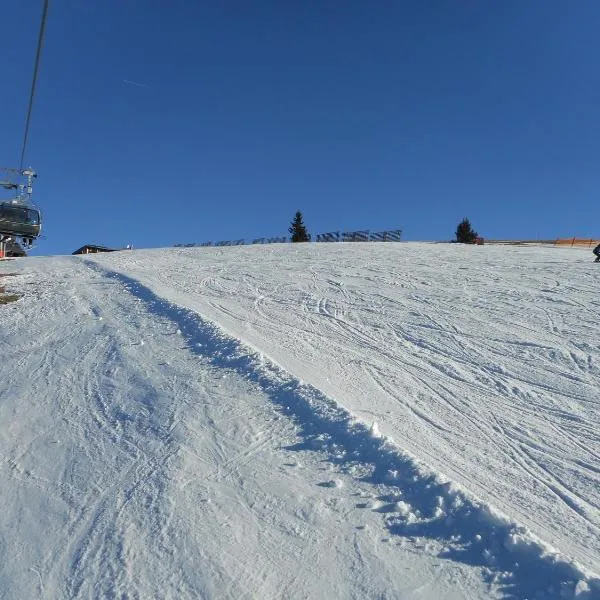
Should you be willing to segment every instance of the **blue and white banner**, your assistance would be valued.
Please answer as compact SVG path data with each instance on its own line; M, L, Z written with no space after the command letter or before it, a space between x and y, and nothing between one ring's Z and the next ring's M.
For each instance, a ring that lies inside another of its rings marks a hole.
M316 239L317 242L338 242L340 239L340 233L341 232L337 231L336 232L332 232L320 234L317 234Z
M361 230L363 231L343 232L342 235L342 242L365 242L369 240L369 230Z

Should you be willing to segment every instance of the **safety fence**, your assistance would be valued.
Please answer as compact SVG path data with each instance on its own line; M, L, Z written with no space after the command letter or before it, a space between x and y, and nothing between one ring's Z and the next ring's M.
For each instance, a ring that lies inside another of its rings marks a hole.
M327 242L397 242L401 241L402 230L394 230L375 232L370 232L370 230L362 230L346 232L337 231L319 234L316 235L315 242ZM214 242L190 243L183 244L179 242L173 246L182 248L195 247L213 247L234 246L247 245L244 239L226 240ZM285 243L291 242L291 238L284 236L278 237L270 237L256 238L252 240L251 245L258 244Z
M586 247L590 248L600 244L600 239L586 238L578 238L575 237L571 238L561 238L554 241L554 244L559 246L582 247Z
M371 232L368 230L358 230L360 231L344 232L337 231L316 235L316 242L345 242L390 241L401 241L402 230L396 230L376 232Z

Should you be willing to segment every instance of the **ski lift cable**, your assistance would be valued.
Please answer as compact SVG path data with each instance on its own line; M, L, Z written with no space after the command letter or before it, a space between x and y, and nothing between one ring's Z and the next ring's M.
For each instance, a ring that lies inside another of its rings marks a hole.
M22 172L23 168L26 150L33 103L35 92L40 59L44 36L46 20L48 9L49 0L44 0L44 4L39 34L33 74L32 83L26 120L24 137L19 170Z

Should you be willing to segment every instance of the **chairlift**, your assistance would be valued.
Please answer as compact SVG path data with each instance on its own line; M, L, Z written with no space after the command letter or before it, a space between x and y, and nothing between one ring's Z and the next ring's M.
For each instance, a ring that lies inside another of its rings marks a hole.
M31 247L35 239L40 236L41 228L41 214L39 209L31 203L32 184L37 175L31 168L23 168L26 151L33 104L48 7L48 0L43 0L43 10L38 39L37 48L30 93L22 148L20 160L20 167L16 169L0 167L0 188L9 191L11 197L4 199L0 197L0 243L20 240L24 246Z
M16 193L9 199L0 199L0 239L4 240L20 238L25 246L30 247L35 239L39 237L41 232L41 214L39 209L31 203L32 181L37 175L32 169L20 170L0 168L0 171L9 176L0 180L0 187ZM13 180L14 176L27 178L24 184Z

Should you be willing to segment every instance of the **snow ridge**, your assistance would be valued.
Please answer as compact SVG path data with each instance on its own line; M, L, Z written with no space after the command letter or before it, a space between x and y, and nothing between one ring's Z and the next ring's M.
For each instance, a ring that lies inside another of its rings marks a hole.
M216 367L234 372L260 386L274 404L298 426L302 442L287 449L294 452L319 451L339 470L374 486L381 492L374 503L365 503L363 507L382 513L389 534L407 539L419 539L437 549L440 557L480 567L486 579L509 598L525 598L529 597L594 599L600 597L600 578L539 540L528 530L435 473L400 448L390 439L380 435L376 423L362 423L318 389L295 378L261 353L239 340L228 335L215 323L206 320L194 312L162 299L138 281L121 273L105 269L91 261L86 261L87 266L119 282L151 312L172 321L190 350ZM322 485L338 485L333 481Z

